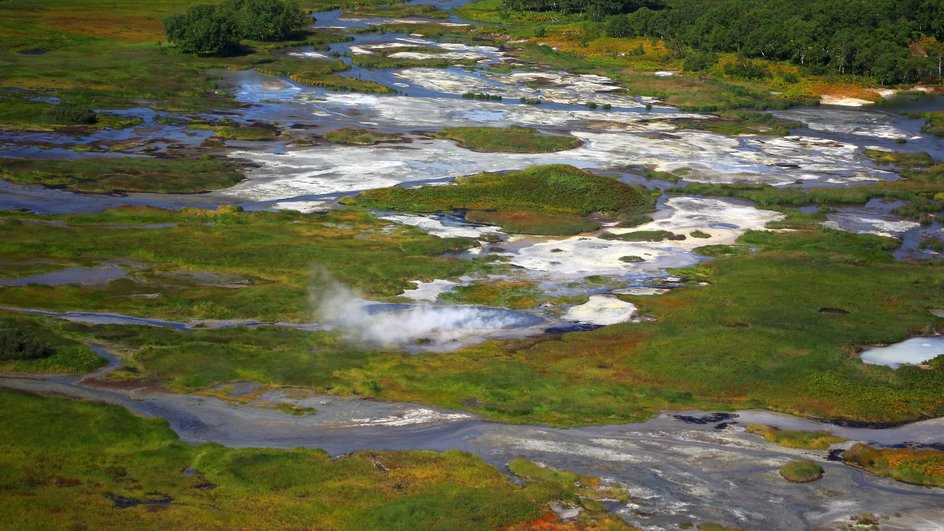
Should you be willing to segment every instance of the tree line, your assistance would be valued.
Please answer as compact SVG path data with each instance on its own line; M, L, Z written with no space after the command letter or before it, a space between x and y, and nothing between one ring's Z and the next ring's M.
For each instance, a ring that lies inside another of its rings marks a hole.
M288 38L297 31L314 22L313 18L302 11L294 0L225 0L218 5L198 5L190 7L185 13L173 15L163 21L165 32L169 41L184 53L203 55L226 55L239 51L241 39L261 41L280 41Z
M882 83L941 82L944 54L944 0L664 0L660 3L637 0L504 0L507 8L520 10L530 3L559 3L558 11L565 12L573 5L582 4L578 12L604 22L607 35L614 37L647 37L661 39L677 51L690 50L712 53L735 53L745 57L788 61L807 68L812 74L845 74L869 76Z

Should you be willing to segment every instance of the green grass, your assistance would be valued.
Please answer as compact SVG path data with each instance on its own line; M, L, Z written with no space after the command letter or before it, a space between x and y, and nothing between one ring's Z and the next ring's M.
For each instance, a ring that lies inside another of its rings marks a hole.
M130 263L133 275L98 286L83 285L0 287L0 305L58 310L100 310L176 319L201 318L236 318L310 320L309 291L316 279L313 271L327 271L339 281L370 297L392 297L411 286L410 281L450 277L468 272L475 262L441 256L448 251L465 249L470 240L438 238L404 226L388 230L389 223L364 212L346 211L309 215L287 212L240 212L229 209L214 211L187 209L177 212L146 208L122 208L98 214L67 216L34 216L13 212L0 212L0 263L40 262L49 267L92 266L108 262ZM207 272L242 279L242 287L181 276L181 272Z
M268 57L254 65L257 71L268 75L288 77L295 82L328 90L349 91L368 93L385 94L395 92L390 88L375 82L337 75L351 68L341 60L316 60L281 57L276 58ZM342 36L334 40L345 40Z
M615 215L650 210L653 204L652 194L642 188L624 184L612 177L598 176L569 166L552 165L533 167L522 171L504 174L483 174L461 178L452 186L428 186L409 189L396 187L367 191L354 198L345 198L345 203L381 210L398 210L414 212L440 212L464 209L483 212L470 212L470 220L499 223L513 232L528 232L544 230L538 234L572 234L595 228L596 224L583 218L597 211Z
M94 193L132 192L171 193L192 193L229 187L245 178L239 166L234 162L209 158L178 158L110 157L106 158L52 159L0 159L0 178L16 183L61 188L74 191Z
M779 471L781 476L788 481L796 483L807 483L815 481L821 478L824 471L820 465L811 460L798 460L796 461L791 461L782 466Z
M911 484L944 487L944 451L933 449L911 449L907 448L889 449L874 448L861 443L856 443L842 454L843 461L850 465L865 469L871 473Z
M766 440L785 447L793 448L819 450L827 450L831 445L840 443L846 441L843 438L834 436L827 432L821 431L783 430L774 427L761 425L750 425L746 428L749 433L757 434Z
M335 91L348 91L372 94L387 94L395 92L393 89L378 83L354 78L332 75L322 76L321 75L313 76L301 73L294 73L289 77L295 82L328 90Z
M539 235L574 235L599 229L599 224L591 219L568 214L553 214L532 210L522 209L510 211L474 210L467 212L466 217L469 222L497 225L505 232L509 233Z
M940 137L944 137L944 112L925 112L923 113L903 113L906 117L914 119L922 118L926 121L922 126L922 132Z
M0 510L16 528L68 529L77 527L103 529L135 528L140 529L196 528L209 529L261 528L386 529L491 529L523 524L545 515L548 504L558 497L574 497L580 487L566 481L564 473L547 479L531 476L519 487L497 470L468 453L453 451L438 453L424 451L358 452L336 459L318 449L232 449L213 444L189 445L181 443L163 420L137 418L121 407L53 398L43 398L0 389L0 406L5 412L0 431L0 467L3 471ZM142 503L128 508L116 508L116 499ZM606 514L598 509L587 517L606 520Z
M362 145L373 145L388 142L395 142L401 139L400 135L385 133L381 133L358 128L342 128L324 134L323 137L326 141L339 144Z
M446 36L459 39L468 38L472 30L471 26L459 26L445 25L439 22L407 23L390 22L371 27L364 31L373 32L416 34L431 38L446 37Z
M719 113L719 119L705 120L690 120L674 121L673 124L680 128L703 130L732 136L741 135L753 135L784 136L790 134L790 129L802 127L804 124L795 121L783 120L769 114L747 111L726 111Z
M908 366L895 369L864 364L855 356L859 346L895 342L912 335L929 333L940 321L925 309L938 305L944 290L944 268L938 265L894 261L888 253L895 245L888 239L821 229L783 233L749 232L740 243L758 249L750 254L717 259L684 273L710 285L630 300L656 321L615 325L552 339L484 343L454 352L425 356L373 351L346 344L330 333L277 329L229 329L183 333L166 330L69 325L69 334L121 347L128 352L135 372L115 377L146 378L180 390L203 390L220 383L253 380L269 385L301 386L332 394L353 394L475 411L489 419L510 422L567 425L639 421L664 409L704 409L763 408L817 418L896 423L944 414L944 358L931 361L928 369ZM498 291L472 287L458 295L471 303L510 297L506 302L528 303L524 285ZM844 309L846 314L820 313L823 307Z
M469 304L500 307L516 309L526 309L536 307L545 297L535 282L490 281L488 282L456 287L450 291L439 296L439 301L457 304Z
M613 239L627 241L637 241L658 242L666 240L686 240L685 234L676 234L669 231L661 230L650 230L648 231L635 231L621 234L617 234L606 232L599 236L604 239Z
M88 346L64 333L58 323L49 320L19 316L5 312L0 312L0 330L18 329L40 338L51 348L52 353L47 357L29 360L0 360L0 371L39 373L82 373L89 372L105 364L105 360L92 352Z
M362 5L343 9L345 15L356 17L387 18L408 18L412 17L419 18L445 19L449 17L449 13L431 5L421 4L412 4L408 5L400 4L395 4L391 5Z
M934 165L934 160L927 152L909 153L905 153L886 151L875 149L865 149L864 154L879 165L892 165L903 168L924 168Z
M352 57L353 64L367 69L394 69L417 68L450 68L458 66L471 66L477 63L478 59L460 59L435 57L423 59L411 58L399 58L389 57L390 54L407 50L395 48L384 54L359 54ZM443 52L439 49L421 50L425 53Z
M205 111L235 106L231 96L218 88L216 80L206 71L216 69L244 70L276 60L271 52L281 47L310 45L320 48L347 37L329 32L301 32L291 41L276 43L245 42L245 54L227 58L206 58L181 55L165 44L161 20L172 14L185 11L192 3L184 0L149 2L134 0L117 4L104 0L46 2L39 0L13 0L0 3L0 60L5 71L0 86L28 91L14 96L6 95L0 107L0 125L21 128L48 128L54 126L42 117L50 104L28 101L35 96L58 97L65 103L100 109L144 105L157 109L187 111ZM95 127L118 123L115 118L109 117ZM39 49L45 53L28 56L19 52ZM305 7L318 4L313 2L300 2Z
M224 126L216 129L215 136L219 138L228 140L259 141L272 140L278 136L278 131L271 127L251 126Z
M450 139L458 142L462 147L479 152L526 153L547 153L575 149L584 143L576 137L544 134L530 127L509 126L505 128L485 127L455 127L443 129L433 134L436 138Z

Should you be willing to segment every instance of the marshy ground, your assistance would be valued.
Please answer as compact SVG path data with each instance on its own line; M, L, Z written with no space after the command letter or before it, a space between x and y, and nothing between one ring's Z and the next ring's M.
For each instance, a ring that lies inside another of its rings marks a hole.
M13 0L0 4L0 126L0 382L6 420L0 443L7 451L3 514L45 526L113 524L113 512L155 528L191 521L209 525L356 528L434 527L621 526L670 529L691 524L786 529L840 526L868 511L890 529L928 528L943 515L942 486L944 351L940 349L944 188L944 145L934 136L941 100L902 97L876 108L786 107L809 99L777 97L764 85L686 75L658 42L623 60L610 40L575 49L563 26L533 39L526 20L496 27L493 2L372 3L346 9L310 0L318 23L281 44L247 42L242 53L223 58L188 57L161 43L160 18L185 9L185 2L129 2L89 20L86 2Z

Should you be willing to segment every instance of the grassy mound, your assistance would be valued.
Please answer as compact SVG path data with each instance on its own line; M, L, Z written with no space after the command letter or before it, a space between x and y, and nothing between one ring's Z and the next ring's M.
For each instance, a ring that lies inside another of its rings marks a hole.
M783 430L774 427L761 425L749 425L746 431L761 436L766 440L785 447L803 449L826 450L833 444L844 442L844 438L834 436L827 432L821 431Z
M602 234L601 237L605 239L611 239L627 241L635 241L658 242L666 240L671 240L678 241L687 239L684 234L678 234L663 230L650 230L648 231L636 231L620 234L616 234L608 232Z
M171 193L191 193L230 187L245 178L239 166L235 162L206 158L180 159L125 157L119 158L39 159L0 159L0 178L17 183L63 188L75 191L94 193L129 192Z
M324 134L323 139L329 142L338 144L359 145L373 145L386 142L394 142L400 139L399 135L393 134L381 133L358 128L342 128Z
M822 476L824 471L820 465L811 460L799 460L788 462L780 468L780 475L788 481L796 483L807 483L819 480Z
M4 313L0 313L0 371L46 373L71 372L88 372L104 364L105 360L98 356L80 341L71 338L64 334L55 322Z
M577 148L583 144L577 137L543 134L533 128L527 127L511 126L506 128L484 127L456 127L443 129L433 134L436 138L449 139L458 142L461 146L474 151L485 152L531 153L545 153L561 151Z
M548 165L506 174L481 174L458 179L454 186L428 186L410 189L396 187L367 191L354 198L349 198L344 202L374 209L419 212L440 212L464 209L483 212L469 212L472 220L498 223L511 232L534 232L542 234L572 234L595 228L596 224L584 218L595 211L613 215L649 210L653 204L652 194L642 188L625 184L611 177L599 176L566 165Z
M873 161L878 164L885 165L894 165L903 168L921 168L928 167L934 164L933 158L927 152L910 153L906 153L887 151L876 149L865 149L864 154Z
M790 129L804 127L803 123L780 119L771 114L748 111L725 111L720 113L717 119L703 120L686 120L673 122L678 128L703 130L728 135L751 135L784 136L790 134Z
M343 8L344 15L355 17L376 18L409 18L414 17L436 19L445 19L449 17L449 13L431 5L421 4L415 4L405 5L401 4L383 5L359 4Z
M878 449L858 442L842 454L843 461L850 465L862 468L876 475L893 478L898 481L919 485L944 487L944 451L933 449L912 449L906 448L884 449Z

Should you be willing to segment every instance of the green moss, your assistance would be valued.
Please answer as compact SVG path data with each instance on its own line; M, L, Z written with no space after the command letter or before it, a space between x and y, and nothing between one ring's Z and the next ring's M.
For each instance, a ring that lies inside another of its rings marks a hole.
M356 17L381 18L411 18L409 17L440 19L445 19L449 17L449 13L431 5L421 4L394 4L392 5L358 5L347 7L343 9L345 15Z
M819 431L783 430L774 427L761 425L749 425L746 431L761 436L766 440L785 447L794 448L820 450L827 450L831 445L845 442L843 438L834 436L827 432Z
M820 465L811 460L799 460L788 462L781 467L779 472L782 477L788 481L796 483L807 483L819 480L822 476L824 471Z
M375 69L433 68L450 68L458 66L470 66L477 63L478 59L461 59L438 57L420 59L416 58L390 57L391 54L401 51L407 51L407 49L393 48L385 53L363 54L353 55L352 60L353 64L364 68ZM444 49L423 49L422 53L443 53Z
M863 152L866 156L878 164L885 165L892 165L904 168L924 168L934 165L934 160L927 152L911 153L904 153L887 151L876 149L867 149Z
M535 213L560 217L555 221L567 222L567 232L589 228L591 224L574 219L596 212L625 213L651 209L653 199L650 193L638 187L627 185L614 178L595 175L569 166L554 165L534 167L523 171L504 174L482 174L458 179L454 186L428 186L410 189L395 187L364 192L355 198L346 198L346 203L382 210L399 210L417 212L451 211L458 209L482 210L474 219L482 221L512 222L510 229L522 222L530 229L547 221L542 220L535 222L528 219ZM576 221L576 227L564 218Z
M706 245L694 249L693 252L702 256L714 257L729 256L734 256L746 254L750 252L749 248L744 246L720 245Z
M527 309L536 307L540 302L546 299L536 283L532 282L520 282L498 281L497 282L479 283L463 286L459 286L439 296L439 301L460 304L470 304L501 307L516 309Z
M379 143L399 141L401 137L395 134L382 133L356 128L342 128L324 134L323 137L328 142L340 144L365 145L374 145Z
M673 122L679 128L703 130L731 136L744 135L755 135L784 136L790 134L790 129L802 127L805 125L799 122L780 119L771 114L748 111L729 111L720 112L718 119L677 121Z
M509 126L505 128L487 127L457 127L443 129L434 134L434 137L454 140L467 149L483 152L536 153L546 153L573 149L582 145L582 141L575 137L543 134L530 127Z
M295 72L289 76L295 82L328 90L341 91L349 91L376 94L385 94L394 93L393 89L372 81L367 81L359 79L334 75L312 75L305 73Z
M65 188L74 191L98 193L110 193L120 191L162 193L190 193L229 187L241 181L244 176L238 164L228 161L208 158L179 159L175 158L110 157L106 158L50 159L0 159L0 178L17 183Z
M944 137L944 112L924 112L922 113L903 113L908 117L914 119L924 119L925 121L921 128L922 132L940 137Z
M472 210L467 213L466 219L471 222L496 225L507 233L567 236L593 231L599 228L598 224L593 220L575 215L543 213L530 210L502 211L494 211Z
M221 127L216 130L215 136L222 139L249 141L257 141L272 140L278 135L278 131L271 127L251 126L239 126L235 127Z
M40 341L48 351L42 356L31 359L19 359L10 352L4 352L0 357L0 370L12 372L53 373L65 372L79 373L88 372L105 364L105 360L92 352L88 346L64 333L57 323L49 320L24 317L0 311L0 336L5 332L16 331L27 335Z
M644 214L628 214L619 217L619 222L618 226L624 228L630 228L654 221L652 217Z
M651 230L649 231L636 231L625 233L617 234L606 232L599 236L604 239L615 239L627 241L644 241L655 242L667 240L686 240L685 234L676 234L669 231L659 230Z

